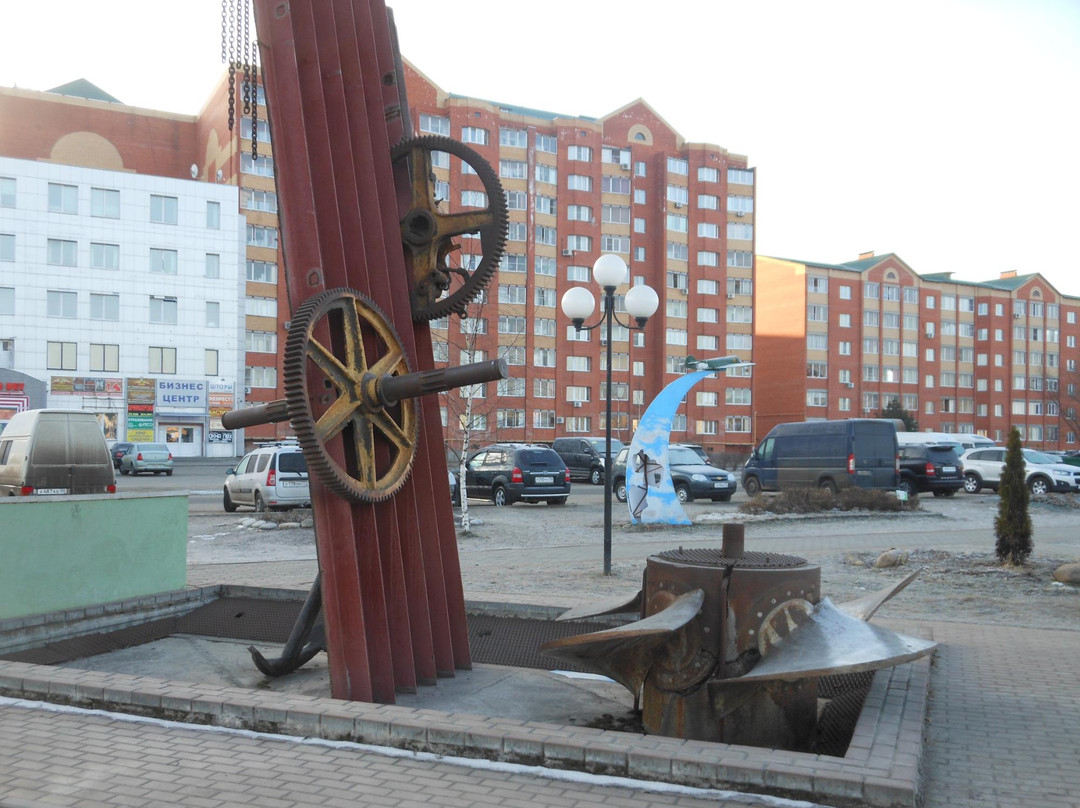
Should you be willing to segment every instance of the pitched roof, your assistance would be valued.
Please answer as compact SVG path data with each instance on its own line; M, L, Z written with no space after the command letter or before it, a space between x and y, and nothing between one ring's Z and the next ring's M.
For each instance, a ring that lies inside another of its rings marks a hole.
M46 92L50 93L81 98L90 100L103 101L113 103L123 103L114 97L84 78L75 80L51 89Z

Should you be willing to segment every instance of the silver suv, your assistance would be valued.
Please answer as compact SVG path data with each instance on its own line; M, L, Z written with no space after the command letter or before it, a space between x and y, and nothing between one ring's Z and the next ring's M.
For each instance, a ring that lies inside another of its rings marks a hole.
M228 471L223 490L223 506L226 512L235 512L240 505L250 506L260 513L269 509L285 509L310 506L309 476L306 461L298 445L294 443L284 443L257 448L245 456L235 468Z
M1031 449L1023 449L1027 485L1032 494L1044 494L1050 492L1075 492L1080 490L1080 468L1063 464L1053 457ZM977 493L984 487L998 490L1006 452L1004 447L985 449L971 449L961 457L964 473L964 489L969 493Z

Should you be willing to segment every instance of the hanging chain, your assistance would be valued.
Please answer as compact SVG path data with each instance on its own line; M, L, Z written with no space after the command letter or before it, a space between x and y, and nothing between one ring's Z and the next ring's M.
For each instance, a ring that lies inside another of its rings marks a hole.
M222 44L222 61L228 64L228 126L231 133L237 120L249 115L251 122L252 159L258 160L258 43L250 41L251 0L221 0L222 18L221 28ZM238 72L241 85L237 89Z

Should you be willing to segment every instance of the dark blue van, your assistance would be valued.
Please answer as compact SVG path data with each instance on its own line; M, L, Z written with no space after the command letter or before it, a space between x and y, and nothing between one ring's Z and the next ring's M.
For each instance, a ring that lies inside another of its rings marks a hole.
M773 428L752 453L744 467L742 477L743 486L749 496L754 496L763 491L779 491L799 487L822 487L834 492L849 487L891 489L897 487L899 455L895 424L888 419L848 419L836 421L812 421L780 424Z

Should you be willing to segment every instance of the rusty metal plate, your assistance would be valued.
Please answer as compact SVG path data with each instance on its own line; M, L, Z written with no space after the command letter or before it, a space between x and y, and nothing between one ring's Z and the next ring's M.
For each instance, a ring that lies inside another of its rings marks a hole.
M709 548L698 548L686 549L681 547L676 550L664 551L653 556L666 561L701 566L729 568L733 567L748 568L788 568L801 566L807 564L807 560L796 556L776 553L748 551L736 558L725 557L721 550Z

